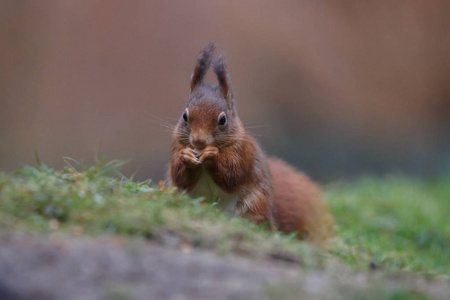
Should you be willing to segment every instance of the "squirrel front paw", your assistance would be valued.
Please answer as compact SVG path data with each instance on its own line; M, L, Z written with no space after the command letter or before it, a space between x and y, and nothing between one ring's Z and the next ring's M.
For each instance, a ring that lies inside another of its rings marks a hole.
M212 146L208 146L205 148L199 153L198 158L201 164L202 163L206 163L214 161L217 157L219 153L219 149L216 147Z
M195 166L200 165L201 163L196 153L193 148L187 147L179 151L180 159L187 165L192 167Z

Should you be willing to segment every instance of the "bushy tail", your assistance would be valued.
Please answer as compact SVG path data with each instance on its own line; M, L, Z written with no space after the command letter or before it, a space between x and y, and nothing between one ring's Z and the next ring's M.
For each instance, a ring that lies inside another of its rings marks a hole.
M322 197L318 186L302 173L278 159L270 157L269 164L272 175L274 218L279 230L289 232L297 231L302 236L306 236L312 243L320 243L333 234L333 219L326 203Z

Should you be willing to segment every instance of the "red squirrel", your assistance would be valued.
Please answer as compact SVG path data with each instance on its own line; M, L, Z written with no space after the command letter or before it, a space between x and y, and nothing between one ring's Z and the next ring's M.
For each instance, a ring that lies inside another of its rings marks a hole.
M185 108L173 133L169 177L169 184L187 192L194 197L204 197L211 202L216 202L219 209L241 217L248 218L257 224L266 223L269 229L276 229L286 232L298 232L300 236L307 236L310 241L322 241L332 233L332 218L327 206L321 197L319 188L306 176L279 159L266 156L259 145L247 132L237 114L230 80L223 56L217 56L213 62L214 43L210 43L203 48L199 55L190 83L190 91ZM219 85L213 86L202 81L211 64L218 80Z

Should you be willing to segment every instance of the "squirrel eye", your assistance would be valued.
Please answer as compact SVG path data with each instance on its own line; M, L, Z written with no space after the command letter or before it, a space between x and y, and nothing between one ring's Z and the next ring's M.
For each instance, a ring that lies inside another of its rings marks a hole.
M226 123L226 117L224 113L219 119L218 124L220 126L224 126Z
M183 113L182 117L185 122L188 122L188 117L187 112L188 114L188 109L185 109L187 110Z

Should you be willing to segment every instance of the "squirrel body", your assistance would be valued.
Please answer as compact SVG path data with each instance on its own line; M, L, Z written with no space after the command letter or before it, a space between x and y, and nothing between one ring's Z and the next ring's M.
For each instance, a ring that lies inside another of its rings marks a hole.
M200 197L204 197L207 201L212 202L216 202L219 209L228 213L235 214L236 206L240 196L239 192L232 193L228 193L224 191L221 187L216 184L206 168L202 167L201 173L198 181L194 188L188 193L195 198Z
M331 233L332 218L325 203L321 197L319 188L306 176L277 158L267 157L259 145L246 131L236 112L230 79L226 71L224 59L220 56L212 62L214 44L208 44L201 51L191 78L191 89L185 109L173 133L169 179L169 184L186 191L194 197L205 197L206 201L216 202L219 209L241 217L248 218L257 224L264 223L271 229L277 229L288 232L297 232L313 241L321 241ZM218 87L203 83L203 78L211 63L219 81Z

